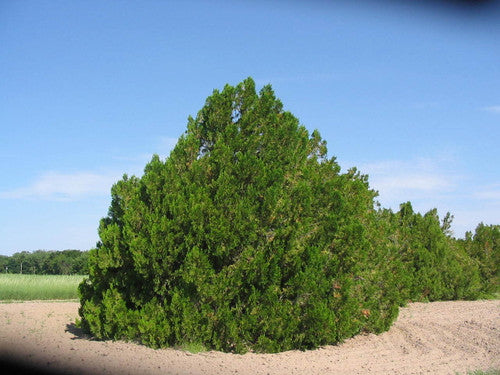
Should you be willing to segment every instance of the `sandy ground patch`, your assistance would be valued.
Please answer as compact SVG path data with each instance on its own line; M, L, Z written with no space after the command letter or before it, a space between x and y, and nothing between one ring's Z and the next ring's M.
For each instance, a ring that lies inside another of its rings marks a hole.
M32 302L0 304L0 356L6 364L15 364L33 366L40 371L82 374L240 374L393 374L449 374L464 373L469 370L500 368L500 299L494 301L413 303L400 311L399 318L389 331L378 335L361 335L348 340L341 345L324 347L313 351L290 351L277 354L259 354L251 353L240 355L211 352L194 354L172 349L156 350L132 343L90 340L74 326L79 304L75 302Z

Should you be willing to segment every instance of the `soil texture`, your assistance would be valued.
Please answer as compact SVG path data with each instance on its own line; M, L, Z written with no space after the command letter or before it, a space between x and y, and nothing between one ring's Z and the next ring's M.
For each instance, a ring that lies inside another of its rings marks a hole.
M36 371L40 373L81 374L193 374L238 374L286 375L295 374L463 374L471 370L500 369L500 300L421 303L412 303L401 309L397 320L390 330L379 335L369 334L359 335L340 344L309 351L291 351L275 354L264 354L250 353L239 355L212 351L195 354L175 349L164 349L156 350L133 343L94 340L75 326L79 302L29 302L0 304L0 355L5 369Z

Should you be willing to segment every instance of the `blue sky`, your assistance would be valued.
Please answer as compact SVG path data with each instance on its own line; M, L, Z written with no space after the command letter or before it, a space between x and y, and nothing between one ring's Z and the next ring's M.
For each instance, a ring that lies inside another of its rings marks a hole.
M328 143L329 155L336 156L344 171L353 165L370 176L370 185L379 192L381 205L397 210L401 202L410 200L418 211L425 212L435 206L442 217L449 210L455 217L452 229L459 238L482 221L487 224L500 224L500 180L499 175L500 110L500 8L497 2L486 2L474 7L460 7L456 2L442 1L440 7L429 6L430 2L382 1L230 1L0 1L0 254L8 255L17 251L43 249L88 249L96 245L98 220L107 214L111 186L124 173L140 175L154 152L165 158L186 127L188 114L195 116L212 90L253 76L259 88L270 82L281 101L311 131L317 128Z

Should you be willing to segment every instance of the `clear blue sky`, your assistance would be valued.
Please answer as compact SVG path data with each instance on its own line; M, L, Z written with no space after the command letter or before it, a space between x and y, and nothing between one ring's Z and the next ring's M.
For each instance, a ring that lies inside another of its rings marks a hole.
M451 1L439 1L440 7L430 6L431 1L232 1L0 1L0 254L39 249L88 249L96 245L98 220L108 213L111 185L125 173L139 175L154 152L166 158L177 137L184 132L188 115L195 116L212 90L253 76L259 87L270 82L281 101L311 131L317 128L328 143L329 155L336 156L344 171L353 165L370 176L371 187L379 191L381 205L397 210L400 203L409 200L420 213L437 206L441 218L449 210L455 217L453 228L458 238L482 221L487 224L500 224L500 9L497 1L464 8Z

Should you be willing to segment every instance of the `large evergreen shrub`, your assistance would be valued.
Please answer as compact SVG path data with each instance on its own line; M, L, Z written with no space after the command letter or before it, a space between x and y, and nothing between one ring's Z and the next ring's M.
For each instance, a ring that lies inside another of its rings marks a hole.
M480 223L476 228L473 237L471 232L467 232L464 240L459 241L464 249L470 256L474 260L478 263L483 291L487 295L495 294L500 292L500 225L487 225Z
M409 301L427 301L469 299L475 299L482 293L481 277L478 265L457 242L449 233L450 217L449 213L441 223L436 209L432 209L423 215L414 211L410 201L400 205L400 211L395 214L385 209L384 216L393 226L389 230L391 239L397 253L395 266L399 265L398 271L399 275L396 281L402 305Z
M393 261L398 252L377 235L387 229L373 208L375 194L369 187L367 178L354 169L342 174L334 158L328 158L326 145L316 130L311 135L291 113L285 111L269 85L257 93L252 79L247 79L235 87L227 86L220 92L215 90L195 119L189 118L187 129L165 162L154 156L141 178L126 176L112 187L112 200L108 216L100 221L100 243L91 253L89 278L80 285L82 326L99 338L136 340L155 347L169 346L195 342L217 350L243 352L249 349L268 352L309 348L338 342L363 330L378 332L387 329L396 317L401 297L396 285L399 270Z

